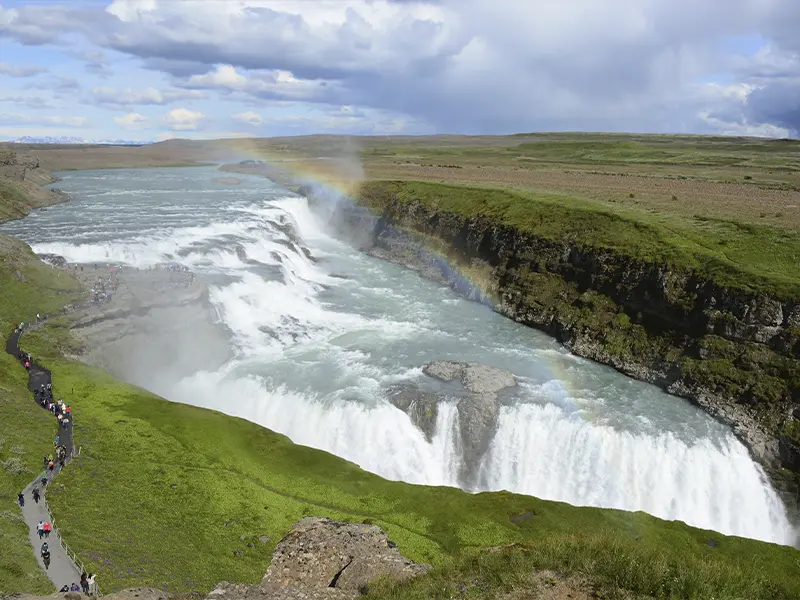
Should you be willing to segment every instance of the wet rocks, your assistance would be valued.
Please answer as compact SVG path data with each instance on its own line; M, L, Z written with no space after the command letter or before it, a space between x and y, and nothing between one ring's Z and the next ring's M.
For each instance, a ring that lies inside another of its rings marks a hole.
M457 404L463 461L460 476L462 482L467 488L472 487L475 481L477 467L482 457L487 451L497 429L497 421L500 407L497 394L507 388L516 387L516 379L509 371L481 364L450 361L432 361L423 368L424 374L447 382L458 381L469 394L461 398Z
M435 435L438 412L438 407L441 397L436 394L422 391L413 386L407 385L397 385L388 389L388 399L393 405L407 414L415 425L422 431L426 439L430 443Z
M432 361L423 368L424 374L446 381L459 380L467 391L477 394L494 394L504 389L516 386L516 380L513 374L506 370L475 363L470 363L450 361Z
M324 592L333 589L343 593L332 596L318 596L348 598L359 596L359 590L378 577L388 576L403 580L426 572L430 567L416 564L402 556L379 527L369 525L344 523L325 518L307 517L297 523L278 545L261 586L269 593L282 590L296 590L304 592Z
M487 451L496 431L500 405L498 393L516 386L516 378L509 371L476 363L449 361L434 361L423 366L423 372L431 378L444 382L454 382L459 384L456 390L435 392L423 390L412 384L397 385L388 389L388 398L392 404L409 415L412 421L424 434L429 443L435 435L440 402L455 402L458 415L458 428L460 437L461 465L459 475L460 483L467 488L474 487L481 458Z

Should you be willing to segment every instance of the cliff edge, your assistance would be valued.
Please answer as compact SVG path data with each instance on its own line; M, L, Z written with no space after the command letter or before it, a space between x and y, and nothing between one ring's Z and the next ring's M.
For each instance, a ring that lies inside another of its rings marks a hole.
M31 209L47 207L67 200L67 195L58 190L46 189L42 186L56 182L57 178L49 172L41 168L39 159L32 153L22 153L12 150L0 150L0 222L20 218L29 214Z

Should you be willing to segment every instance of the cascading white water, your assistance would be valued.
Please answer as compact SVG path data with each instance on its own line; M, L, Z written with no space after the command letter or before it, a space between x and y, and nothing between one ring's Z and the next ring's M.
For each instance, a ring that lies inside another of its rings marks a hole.
M522 382L500 411L497 431L477 468L477 490L507 490L578 504L638 510L726 533L791 544L793 532L780 501L743 446L727 430L685 402L592 363L569 356L548 339L395 266L366 257L326 235L305 202L262 180L245 179L240 187L228 188L214 181L214 169L174 169L148 180L149 170L70 174L60 185L77 195L74 201L34 217L3 227L32 243L36 252L58 254L73 262L119 262L140 267L171 261L182 262L210 281L209 298L230 335L234 358L216 372L201 371L167 383L134 382L174 400L211 408L248 419L285 434L298 443L330 451L385 477L415 483L456 486L463 466L458 415L454 402L439 404L435 433L430 443L407 415L387 402L386 386L424 380L420 366L433 359L470 360L510 368ZM307 246L320 263L307 257L301 246Z

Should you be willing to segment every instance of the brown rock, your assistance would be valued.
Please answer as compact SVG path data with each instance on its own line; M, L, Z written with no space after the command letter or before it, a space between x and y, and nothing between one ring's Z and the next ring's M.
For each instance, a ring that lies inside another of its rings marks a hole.
M357 594L359 589L378 577L388 575L402 580L425 572L431 567L418 565L402 556L396 548L391 546L385 533L376 526L338 522L325 518L308 517L300 521L278 545L262 585L269 592L280 589L307 592L315 590L333 589Z

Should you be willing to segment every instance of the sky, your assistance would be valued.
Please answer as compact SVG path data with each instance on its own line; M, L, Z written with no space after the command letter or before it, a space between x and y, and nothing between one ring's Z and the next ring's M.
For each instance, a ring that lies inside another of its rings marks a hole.
M137 140L271 136L319 133L352 134L500 134L540 131L618 131L799 137L800 133L800 0L33 0L0 0L0 140L28 135Z

